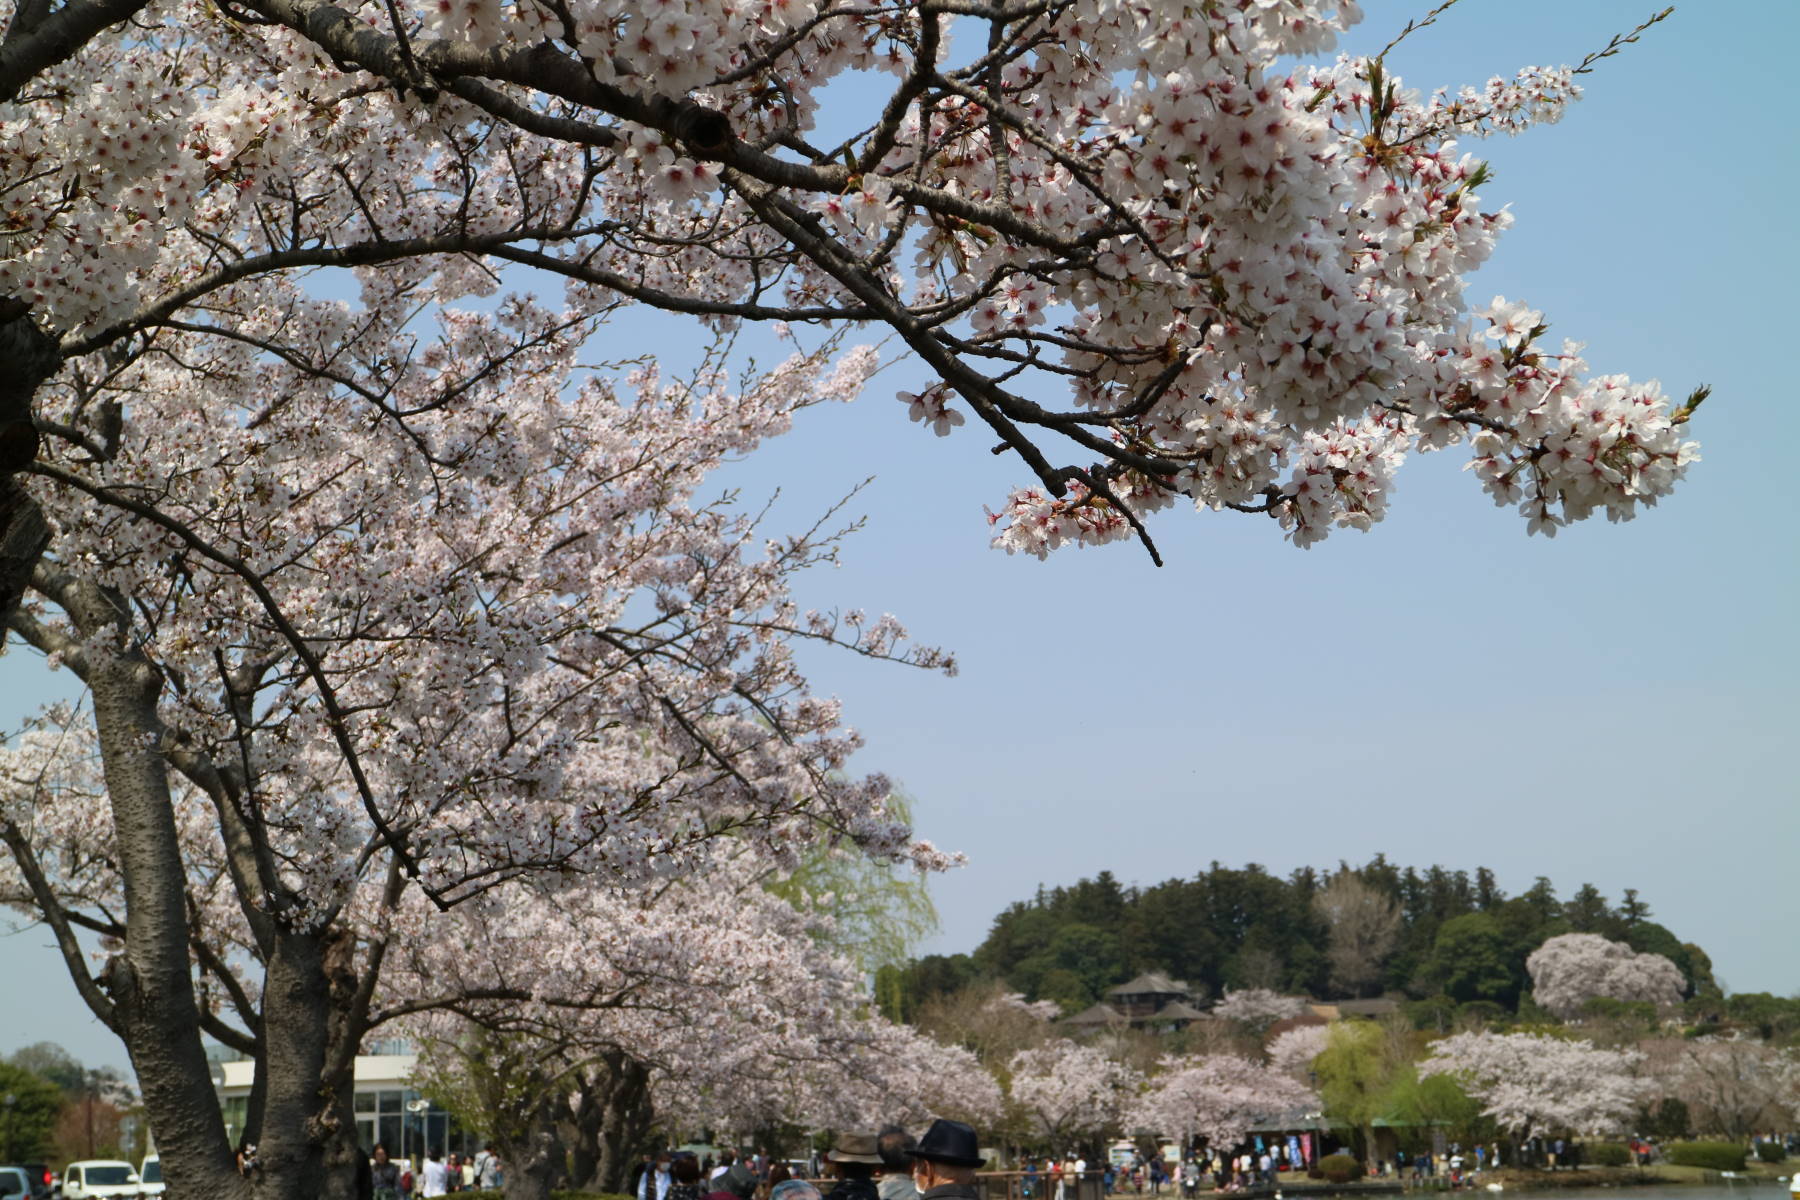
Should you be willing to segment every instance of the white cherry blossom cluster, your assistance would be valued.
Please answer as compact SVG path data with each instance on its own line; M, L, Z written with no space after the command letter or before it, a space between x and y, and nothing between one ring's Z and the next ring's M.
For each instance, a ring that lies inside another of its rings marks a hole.
M642 880L677 873L717 827L756 837L777 863L823 835L935 869L953 862L886 813L886 781L842 774L858 742L835 701L809 693L793 659L797 640L830 641L866 655L950 670L955 660L933 649L909 650L894 618L822 625L800 619L785 590L792 573L835 552L831 532L768 541L730 506L694 499L712 465L785 428L795 408L852 397L875 362L868 353L798 355L736 391L716 367L673 381L645 363L620 380L569 381L585 323L565 316L560 337L540 332L557 321L519 300L490 313L444 312L439 340L415 354L409 334L267 286L233 339L193 337L180 357L205 369L201 382L163 358L144 359L111 379L131 403L114 456L100 462L60 459L67 482L53 482L61 564L128 593L146 595L145 566L168 580L145 651L188 687L163 693L167 727L229 764L239 760L236 706L251 698L267 724L244 750L272 833L293 892L324 913L347 897L373 846L403 849L423 883L448 902L469 885L552 867ZM373 399L327 384L313 366L336 359L376 362L386 392ZM52 417L75 419L85 393L73 385L45 406ZM38 609L52 637L69 636L54 606ZM259 357L255 344L281 345L285 359ZM245 673L226 692L220 670Z
M1285 1030L1270 1039L1265 1049L1272 1067L1302 1081L1310 1080L1314 1061L1327 1047L1330 1041L1330 1027L1325 1023L1298 1026Z
M947 1046L868 1013L863 973L815 937L806 917L757 886L755 860L740 853L715 856L699 874L647 895L640 890L587 883L547 894L514 884L446 916L414 902L398 920L405 933L399 963L383 980L383 999L398 1009L432 997L470 997L402 1023L429 1041L454 1037L466 1021L538 1035L576 1059L614 1049L649 1068L650 1101L665 1120L747 1130L780 1121L825 1126L921 1120L934 1112L987 1123L999 1113L999 1087L965 1049Z
M1275 1127L1290 1113L1316 1107L1319 1097L1284 1070L1229 1053L1194 1056L1166 1056L1145 1090L1125 1114L1126 1127L1205 1136L1214 1146L1233 1147L1253 1128Z
M1306 1008L1306 1002L1302 998L1284 995L1267 988L1227 989L1212 1010L1214 1016L1258 1028L1263 1028L1277 1021L1300 1015Z
M1585 1136L1615 1133L1628 1128L1646 1088L1639 1070L1645 1056L1636 1051L1600 1048L1587 1041L1530 1033L1497 1033L1484 1031L1460 1033L1433 1043L1418 1068L1420 1075L1453 1074L1471 1096L1483 1104L1482 1112L1515 1137L1526 1138L1553 1131L1569 1130Z
M1800 1118L1800 1051L1741 1034L1692 1038L1658 1038L1639 1043L1645 1053L1646 1099L1680 1098L1687 1107L1695 1129L1724 1130L1779 1129Z
M1023 1112L1039 1134L1052 1139L1099 1132L1116 1124L1142 1084L1142 1074L1099 1048L1064 1039L1056 1039L1018 1052L1007 1062L1009 1100Z
M258 0L272 26L252 32L203 0L184 0L44 71L29 94L0 107L0 184L7 198L0 284L76 345L147 318L186 288L207 288L232 257L460 237L482 248L390 257L362 268L372 304L432 281L438 301L494 289L480 254L529 246L528 263L566 277L580 305L647 299L730 327L741 314L844 311L893 324L914 348L961 359L907 406L940 436L967 419L958 396L1001 435L1037 424L1106 459L1098 475L1032 461L1040 479L1007 501L998 545L1035 554L1144 533L1128 519L1174 500L1273 514L1298 545L1381 519L1394 471L1408 453L1468 440L1482 484L1545 534L1602 509L1617 521L1668 492L1695 456L1658 385L1587 373L1578 357L1467 303L1462 276L1488 258L1511 215L1482 206L1485 171L1456 141L1555 120L1580 93L1576 68L1533 67L1475 88L1421 98L1372 58L1308 64L1361 16L1355 5L1324 0L1234 0L1197 10L1093 1L991 17L995 70L950 69L949 45L966 27L925 6L859 7L842 0L595 0L553 7L534 0L434 0L413 7L414 36L402 44L385 4L351 5L353 36L389 52L358 65L296 31L316 0ZM882 69L902 77L877 126L834 150L809 143L826 87L851 73ZM1075 409L1046 424L1026 389L1062 385ZM560 54L582 81L533 70L530 57ZM713 144L797 154L786 168ZM488 73L485 93L441 88ZM394 87L369 86L363 69L394 72ZM721 128L693 133L706 112Z
M1526 959L1535 1002L1564 1020L1579 1018L1587 1001L1599 997L1628 1002L1645 1002L1665 1008L1680 1004L1687 984L1679 968L1663 955L1635 952L1631 947L1596 934L1570 932L1547 940Z

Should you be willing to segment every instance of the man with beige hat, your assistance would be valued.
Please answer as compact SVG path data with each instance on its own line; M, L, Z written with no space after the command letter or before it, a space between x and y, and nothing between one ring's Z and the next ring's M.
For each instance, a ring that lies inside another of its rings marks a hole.
M874 1177L875 1170L883 1164L876 1135L861 1133L841 1133L826 1156L827 1170L840 1181L824 1196L823 1200L880 1200Z

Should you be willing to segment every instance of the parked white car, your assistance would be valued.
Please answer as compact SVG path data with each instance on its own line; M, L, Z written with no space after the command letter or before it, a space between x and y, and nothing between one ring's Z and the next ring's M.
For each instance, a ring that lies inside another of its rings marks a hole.
M84 1160L68 1164L64 1171L61 1194L64 1200L97 1200L128 1197L135 1198L143 1194L138 1175L130 1163L116 1160Z
M165 1187L161 1171L159 1155L152 1153L144 1158L139 1168L140 1194L145 1197L158 1197L164 1195Z

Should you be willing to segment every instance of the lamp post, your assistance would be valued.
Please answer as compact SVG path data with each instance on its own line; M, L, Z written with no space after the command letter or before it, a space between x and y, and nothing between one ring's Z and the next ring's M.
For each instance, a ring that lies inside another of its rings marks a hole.
M98 1095L99 1070L91 1068L86 1073L88 1088L86 1100L86 1127L87 1157L91 1159L95 1154L94 1110Z
M14 1115L18 1097L10 1091L0 1097L0 1108L4 1108L4 1160L10 1162L14 1157Z

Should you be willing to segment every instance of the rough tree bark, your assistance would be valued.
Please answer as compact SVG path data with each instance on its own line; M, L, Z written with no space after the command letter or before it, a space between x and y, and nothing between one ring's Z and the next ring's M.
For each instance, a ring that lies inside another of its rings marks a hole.
M648 1147L648 1137L655 1117L648 1090L649 1068L619 1050L604 1056L597 1070L583 1073L575 1102L565 1103L561 1120L570 1152L572 1185L586 1190L626 1192L636 1156Z
M20 602L49 541L50 531L37 504L15 483L13 476L35 461L41 444L31 402L38 387L55 372L62 360L55 341L37 327L20 301L0 298L0 654L4 653L4 628Z
M189 959L185 876L156 707L163 680L125 636L130 618L120 599L88 583L64 579L51 585L78 628L90 640L84 665L103 754L104 777L116 831L115 845L126 898L124 947L111 958L99 981L111 1004L111 1022L126 1044L174 1192L225 1198L245 1195L248 1191L236 1172L218 1101L210 1083Z

